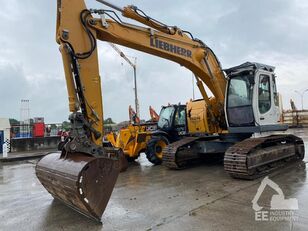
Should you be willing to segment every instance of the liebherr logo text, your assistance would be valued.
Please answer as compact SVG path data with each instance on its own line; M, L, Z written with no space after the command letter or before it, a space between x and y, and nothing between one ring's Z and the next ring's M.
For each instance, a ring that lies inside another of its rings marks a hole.
M161 41L161 40L150 38L150 44L153 48L154 47L167 51L177 54L187 57L192 58L192 52L190 50L174 45L170 44L166 42Z

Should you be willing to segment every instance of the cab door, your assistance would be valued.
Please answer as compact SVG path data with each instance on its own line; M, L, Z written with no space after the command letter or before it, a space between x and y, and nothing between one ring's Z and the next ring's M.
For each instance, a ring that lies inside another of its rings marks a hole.
M177 108L177 109L174 116L174 121L173 125L174 125L175 136L181 136L186 134L186 106L180 105Z
M278 96L276 88L275 79L275 75L271 74L271 73L259 71L257 75L258 77L256 83L255 96L256 94L255 100L256 99L254 106L255 116L257 124L262 125L273 125L278 123L279 119L279 103Z

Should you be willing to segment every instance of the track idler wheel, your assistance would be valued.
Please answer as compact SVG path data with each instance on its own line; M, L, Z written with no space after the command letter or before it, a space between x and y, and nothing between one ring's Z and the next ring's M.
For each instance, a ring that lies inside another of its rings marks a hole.
M79 212L98 221L101 221L101 217L106 207L109 200L118 176L120 169L120 161L115 159L102 157L98 158L80 153L69 153L64 156L63 157L60 152L46 155L36 164L36 174L40 182L53 197L58 199Z

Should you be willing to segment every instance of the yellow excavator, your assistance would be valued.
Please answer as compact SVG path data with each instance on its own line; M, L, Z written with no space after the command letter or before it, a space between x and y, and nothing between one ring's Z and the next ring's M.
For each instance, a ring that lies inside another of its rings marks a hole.
M195 76L197 84L203 98L201 101L191 101L186 106L186 110L178 112L169 107L161 114L158 125L164 128L179 126L175 122L186 122L185 129L179 127L178 135L182 136L179 140L169 144L163 149L163 163L172 168L179 168L207 153L224 152L224 168L233 177L251 179L265 174L272 170L304 157L304 146L301 138L291 135L274 135L257 138L252 138L253 133L286 130L286 126L279 124L278 98L275 81L274 67L256 63L249 63L223 70L213 51L204 43L189 32L174 26L169 26L152 18L136 6L119 7L103 0L97 0L110 8L106 9L87 9L84 0L57 0L57 23L56 38L62 54L69 101L71 129L70 134L60 153L53 153L45 156L36 164L36 176L49 193L81 213L99 221L106 207L121 168L121 160L123 156L122 149L103 147L103 114L101 84L98 66L97 39L121 45L176 62L192 71ZM137 21L138 25L124 22L117 12L122 12L122 16ZM206 85L213 95L211 98L203 85ZM170 118L175 118L172 123Z
M155 110L152 106L149 106L149 109L151 120L149 121L154 122L158 122L159 120L159 116Z
M131 106L130 104L129 109L129 115L130 123L133 124L140 124L141 120L140 122L140 119L137 114Z

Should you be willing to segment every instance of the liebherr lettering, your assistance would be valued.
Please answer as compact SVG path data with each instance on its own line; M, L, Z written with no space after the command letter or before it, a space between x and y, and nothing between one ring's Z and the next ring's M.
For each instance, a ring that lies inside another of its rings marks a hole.
M171 43L164 42L158 39L156 39L150 38L150 45L159 49L167 51L180 55L187 57L192 58L192 52L189 50L175 45L169 44Z

